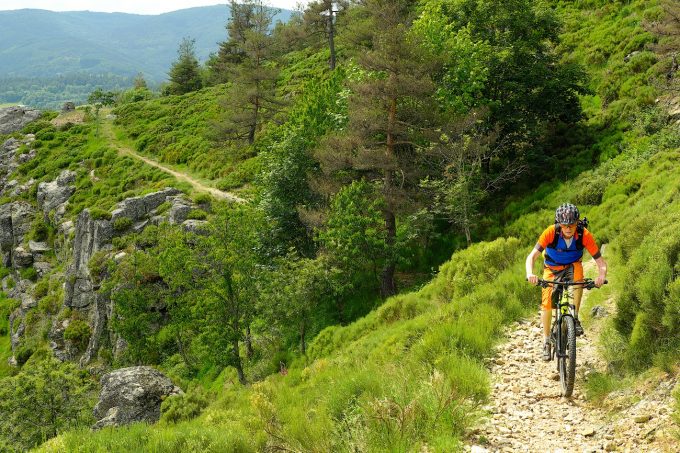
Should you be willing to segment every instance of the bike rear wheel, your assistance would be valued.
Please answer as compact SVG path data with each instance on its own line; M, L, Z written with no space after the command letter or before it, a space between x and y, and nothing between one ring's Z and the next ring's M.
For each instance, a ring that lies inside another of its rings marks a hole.
M558 368L563 397L571 397L573 390L575 377L576 357L576 336L574 320L571 316L565 316L562 320L562 332L560 344L558 346Z

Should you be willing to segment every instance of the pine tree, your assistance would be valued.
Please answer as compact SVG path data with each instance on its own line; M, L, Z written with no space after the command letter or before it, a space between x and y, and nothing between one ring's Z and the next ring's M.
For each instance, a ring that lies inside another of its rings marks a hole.
M336 66L336 52L335 48L336 22L338 15L343 13L349 6L349 1L317 0L309 3L303 17L304 23L311 34L323 34L327 40L329 51L329 69L334 70Z
M409 196L417 185L417 169L414 163L427 116L431 109L427 102L434 87L428 75L429 66L417 44L409 35L409 2L405 0L390 1L384 0L367 0L365 7L371 16L373 34L370 48L360 55L359 62L367 72L366 76L353 87L353 94L350 99L350 120L345 134L329 139L317 154L325 173L329 175L343 175L350 174L357 179L368 179L379 183L382 195L386 202L383 214L385 225L385 241L389 254L382 271L381 292L384 297L396 293L394 278L396 263L396 213L407 210L412 203Z
M138 72L134 79L133 84L134 89L147 89L148 87L147 83L142 72Z
M266 7L261 0L249 1L239 5L232 0L232 17L228 27L230 34L229 44L225 48L235 63L228 68L229 75L232 85L228 95L219 101L227 113L218 128L218 135L238 139L246 139L250 145L255 141L256 134L262 124L276 112L280 103L276 96L275 85L278 73L274 63L274 42L271 35L270 27L276 11Z
M170 83L168 90L170 94L183 94L194 91L202 88L202 83L200 71L200 66L195 51L195 40L185 36L180 44L178 50L178 58L173 64L169 73Z

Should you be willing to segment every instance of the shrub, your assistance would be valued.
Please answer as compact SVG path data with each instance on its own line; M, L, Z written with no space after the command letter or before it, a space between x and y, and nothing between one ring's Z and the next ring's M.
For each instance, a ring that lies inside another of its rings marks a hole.
M38 300L46 296L49 290L49 278L43 278L37 283L33 289L33 297Z
M94 220L110 220L111 218L111 214L109 211L99 208L94 207L96 208L92 208L88 211L90 212L90 217Z
M161 406L161 421L167 423L177 423L184 420L188 420L197 417L208 405L211 398L209 394L198 385L188 389L186 393L169 397L164 400Z
M212 198L209 194L205 193L197 193L192 197L192 201L195 203L200 205L205 204L209 204L212 202Z
M38 304L38 308L41 312L46 313L51 315L57 313L61 304L61 298L56 294L50 294L39 300Z
M158 215L162 214L166 212L172 207L172 203L167 201L165 201L157 207L155 211Z
M4 336L8 334L9 330L9 317L14 310L19 307L20 301L9 299L5 297L4 293L0 293L0 336Z
M90 338L91 332L90 326L84 321L76 319L71 321L64 332L64 339L70 341L80 352L86 348Z
M188 213L187 217L188 219L197 220L204 220L207 218L207 214L204 210L200 209L193 209Z
M116 232L120 233L125 231L131 227L133 223L132 219L131 219L127 217L118 217L113 223L113 227Z
M33 267L29 267L19 270L19 274L20 274L22 279L24 279L36 282L38 278L37 270Z
M34 351L33 347L29 345L21 345L15 354L15 358L19 367L23 366L30 358L33 355Z

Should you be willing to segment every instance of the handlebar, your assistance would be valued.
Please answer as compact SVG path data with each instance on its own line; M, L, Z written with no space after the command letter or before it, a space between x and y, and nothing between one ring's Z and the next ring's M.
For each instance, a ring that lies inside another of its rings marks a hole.
M544 288L551 285L566 286L564 287L573 286L582 286L586 289L591 289L596 288L595 281L587 278L582 281L578 282L568 281L562 281L548 280L538 279L538 285ZM604 284L608 284L608 280L604 280Z

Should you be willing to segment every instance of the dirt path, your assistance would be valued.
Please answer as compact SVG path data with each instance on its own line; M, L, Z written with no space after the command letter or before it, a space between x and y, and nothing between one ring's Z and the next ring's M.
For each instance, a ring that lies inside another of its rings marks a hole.
M109 119L102 119L102 131L112 147L114 147L120 154L130 156L171 175L181 181L187 182L196 190L200 192L207 193L219 199L242 203L246 200L232 193L223 191L212 187L207 186L188 175L174 170L163 165L151 159L139 154L132 149L120 143L116 138L113 129L112 121Z
M622 407L610 406L605 410L587 403L584 395L587 376L595 371L604 371L606 364L599 358L596 343L602 323L596 323L590 328L586 327L586 334L577 339L577 374L573 397L569 399L562 398L555 362L542 362L542 332L538 311L535 316L511 325L507 333L508 341L497 348L497 354L489 363L492 380L492 393L487 408L489 415L465 449L476 453L491 452L592 452L608 451L651 452L679 451L680 447L673 431L671 393L677 382L677 377L660 376L653 379L648 388L629 390L627 395L619 395ZM608 313L613 313L613 302L609 301ZM584 302L589 292L584 291Z

